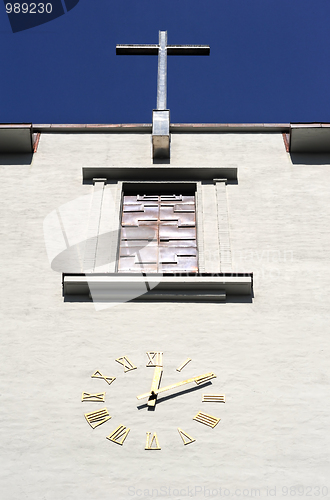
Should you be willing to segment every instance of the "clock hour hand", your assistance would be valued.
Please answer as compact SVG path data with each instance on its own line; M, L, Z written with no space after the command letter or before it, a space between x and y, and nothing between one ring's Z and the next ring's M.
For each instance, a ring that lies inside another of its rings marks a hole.
M176 383L157 389L151 390L151 392L145 393L138 396L137 397L138 400L146 398L152 396L156 396L161 393L169 390L174 389L183 385L194 382L198 385L200 385L214 378L216 378L216 375L212 372L201 375Z
M159 389L159 387L163 370L161 366L156 366L154 372L154 374L151 386L150 393L151 393L147 404L148 407L154 407L156 403L157 397L158 396L154 394L155 391Z

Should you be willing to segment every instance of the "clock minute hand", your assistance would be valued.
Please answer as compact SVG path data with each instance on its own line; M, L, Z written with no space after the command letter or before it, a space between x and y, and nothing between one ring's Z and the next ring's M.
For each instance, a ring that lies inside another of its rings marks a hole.
M138 400L146 398L151 396L152 395L157 395L161 393L181 386L189 383L194 382L198 385L200 385L214 378L216 378L216 375L212 372L202 375L196 376L183 381L166 386L159 389L153 390L155 391L145 393L138 396L137 397Z

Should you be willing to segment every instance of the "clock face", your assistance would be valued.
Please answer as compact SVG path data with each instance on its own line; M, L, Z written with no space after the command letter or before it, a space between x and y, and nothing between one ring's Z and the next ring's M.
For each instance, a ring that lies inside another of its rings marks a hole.
M82 392L82 402L92 408L84 414L86 421L93 430L106 424L103 428L111 431L103 436L111 442L121 446L129 446L130 437L134 430L134 418L132 418L132 408L138 413L139 419L145 423L145 433L141 434L141 425L136 427L141 439L141 449L148 450L162 450L161 430L167 421L165 412L168 408L172 416L178 414L178 425L171 429L176 436L178 445L188 445L196 442L196 438L191 431L192 423L208 427L210 431L216 427L220 421L218 403L225 403L225 395L212 391L216 376L211 370L205 373L199 373L197 368L195 374L191 374L194 363L192 359L188 357L175 369L170 364L167 370L164 353L159 351L147 351L145 359L145 367L135 366L134 359L127 356L121 356L113 360L121 366L121 375L116 377L103 371L97 370L90 375L100 389L101 383L104 389L100 392ZM185 427L181 425L182 420L179 409L182 399L188 404L193 403L190 412L190 416ZM158 421L153 417L158 410L161 416ZM171 383L164 383L166 372ZM111 418L118 424L111 427ZM187 371L189 366L189 376L184 376L183 372ZM216 416L213 410L217 406ZM199 409L196 413L196 402ZM212 408L212 414L208 411Z

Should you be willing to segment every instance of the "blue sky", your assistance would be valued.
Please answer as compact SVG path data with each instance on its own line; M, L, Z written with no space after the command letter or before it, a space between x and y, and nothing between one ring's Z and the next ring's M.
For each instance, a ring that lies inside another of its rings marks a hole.
M74 8L51 22L13 34L4 5L0 4L1 76L0 122L65 123L150 123L156 101L157 56L115 56L115 43L158 43L158 30L168 30L168 44L210 44L212 53L207 57L168 57L168 105L173 123L204 122L209 123L237 123L330 121L329 77L330 57L330 0L169 0L165 1L151 0L80 0Z

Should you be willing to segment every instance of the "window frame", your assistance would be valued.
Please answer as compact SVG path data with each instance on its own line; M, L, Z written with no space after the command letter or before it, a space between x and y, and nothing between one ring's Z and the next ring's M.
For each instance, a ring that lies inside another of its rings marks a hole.
M88 295L91 283L95 291L99 285L104 301L104 290L112 290L111 298L113 302L116 289L122 298L121 288L133 286L140 281L149 281L153 277L131 276L137 273L117 273L117 265L120 240L122 198L126 189L143 183L144 189L151 186L154 191L156 186L165 186L173 193L192 185L196 185L196 224L198 255L198 273L164 273L153 276L160 281L155 287L134 300L144 301L153 300L202 301L217 302L226 300L227 295L246 295L251 298L253 283L253 273L232 272L227 196L226 192L227 178L215 177L220 173L229 173L231 177L238 174L236 169L213 167L198 167L194 168L180 167L159 168L155 166L146 168L136 167L133 172L132 167L104 168L95 168L94 173L98 175L105 174L103 178L93 177L94 188L106 190L111 188L115 199L115 208L111 218L114 222L112 229L117 231L117 241L112 243L113 247L110 253L114 258L106 272L97 272L97 251L96 249L93 271L85 274L63 274L63 295ZM107 220L101 205L98 220ZM87 183L92 170L89 166L86 171Z

